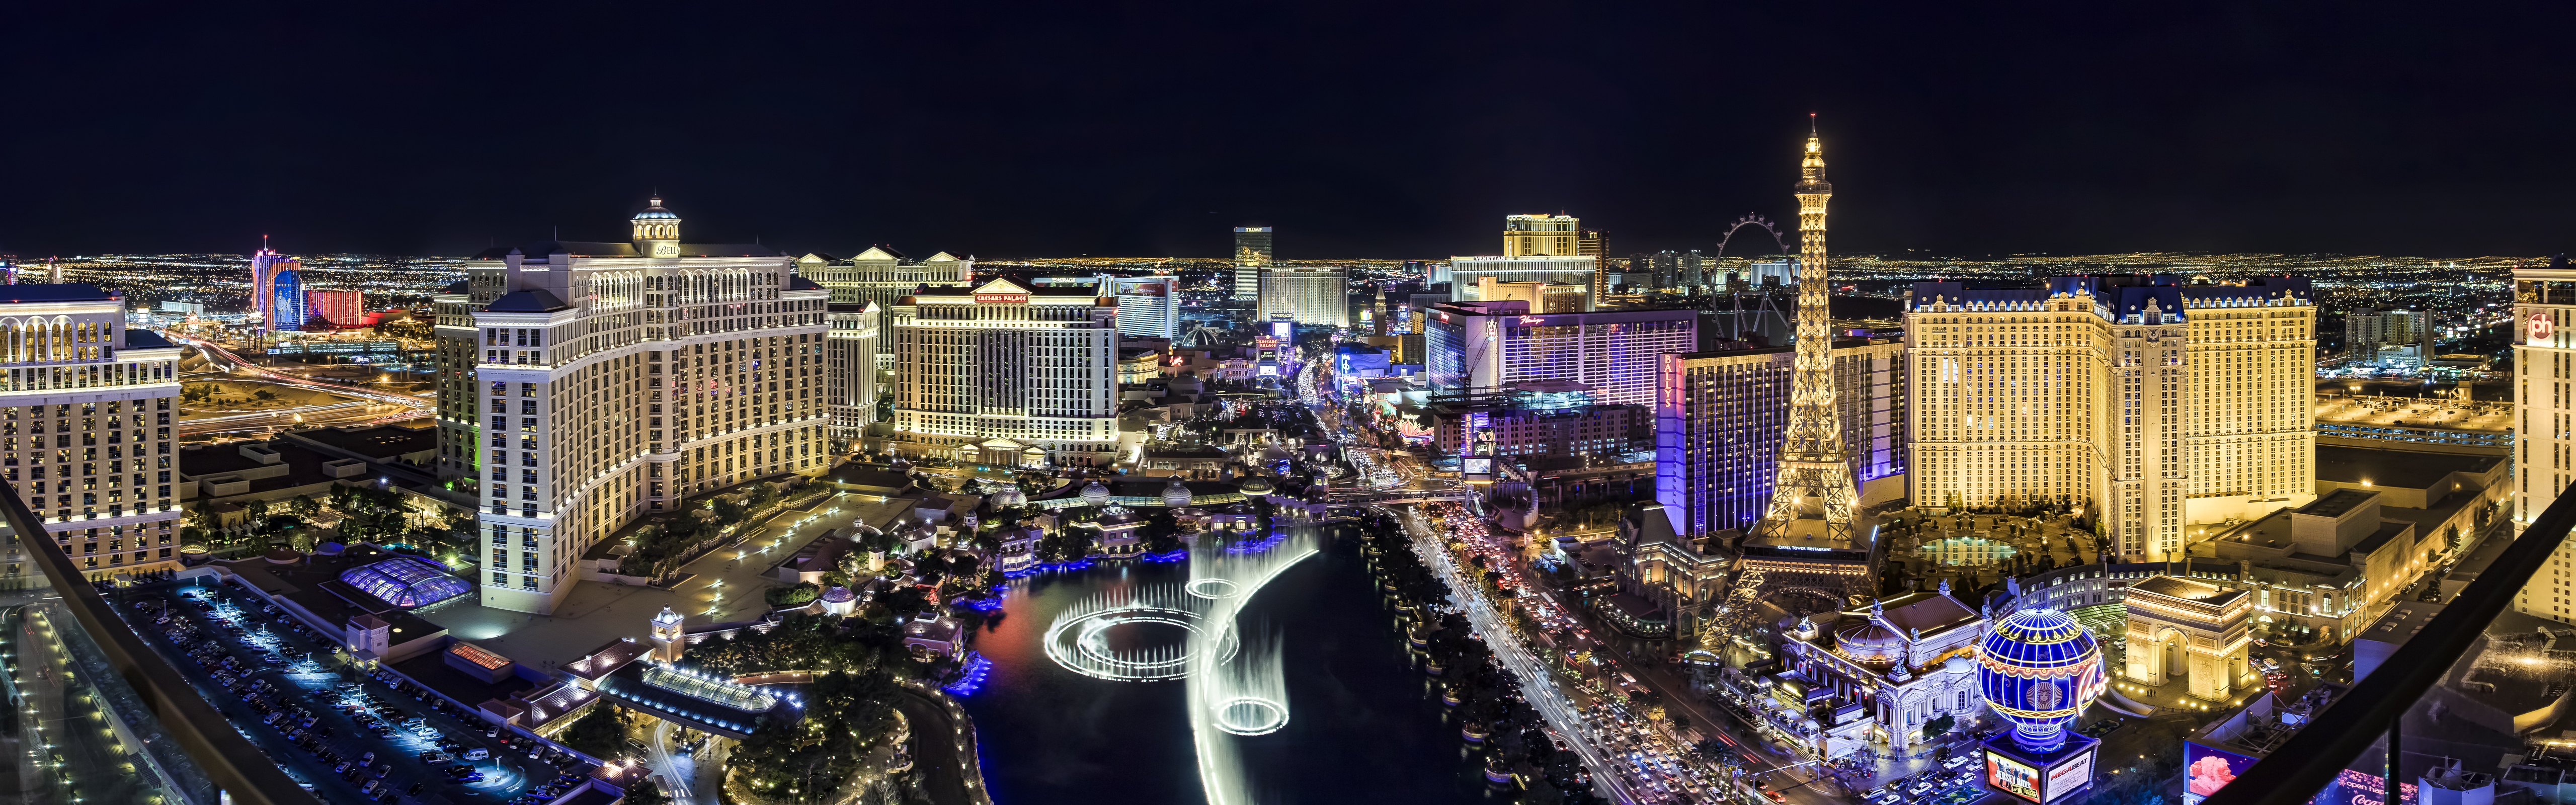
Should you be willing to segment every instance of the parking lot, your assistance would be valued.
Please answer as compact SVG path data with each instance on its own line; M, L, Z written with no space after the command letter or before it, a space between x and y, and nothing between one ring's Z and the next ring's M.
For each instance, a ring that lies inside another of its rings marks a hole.
M474 714L386 671L367 678L332 657L332 645L257 597L231 588L159 584L122 589L115 597L117 610L253 742L327 803L542 802L584 778L589 770L586 761L492 726Z
M1886 783L1862 793L1862 801L1875 805L1885 805L1945 803L1951 805L1981 800L1990 793L1983 785L1982 776L1984 769L1976 755L1962 752L1911 776Z

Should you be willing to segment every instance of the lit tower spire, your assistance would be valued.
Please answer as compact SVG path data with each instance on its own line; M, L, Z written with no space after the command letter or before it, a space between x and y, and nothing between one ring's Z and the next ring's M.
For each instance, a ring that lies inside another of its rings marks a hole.
M1796 336L1791 408L1771 502L1756 534L1767 541L1790 541L1830 548L1867 549L1853 540L1853 519L1857 496L1838 411L1839 398L1833 374L1826 240L1826 211L1833 190L1826 180L1821 142L1811 113L1811 134L1805 145L1801 166L1802 179L1792 189L1800 204L1801 261L1795 330Z

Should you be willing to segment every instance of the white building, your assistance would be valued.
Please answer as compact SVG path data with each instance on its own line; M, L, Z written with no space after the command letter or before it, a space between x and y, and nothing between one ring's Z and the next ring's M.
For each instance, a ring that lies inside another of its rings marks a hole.
M1180 335L1179 280L1171 275L1133 278L1107 278L1105 282L1112 289L1116 302L1116 329L1120 334L1132 337L1176 340Z
M1437 303L1426 310L1426 370L1432 388L1440 390L1499 389L1518 382L1538 380L1573 380L1594 389L1600 403L1650 405L1656 402L1659 355L1672 352L1692 352L1696 347L1696 314L1689 310L1663 310L1533 314L1525 301Z
M1277 314L1286 314L1298 325L1340 328L1348 325L1348 271L1342 268L1304 268L1271 267L1261 270L1257 321L1274 321Z
M175 367L182 350L153 331L124 329L124 299L88 284L11 284L0 305L0 471L62 549L93 580L115 573L178 568L174 531L182 514L173 493L172 398L180 389ZM6 555L9 576L28 572L16 547Z
M1990 625L1982 612L1950 596L1946 580L1938 592L1918 592L1872 603L1870 610L1810 615L1793 628L1785 642L1789 667L1775 696L1801 706L1774 718L1774 725L1809 740L1828 757L1839 757L1875 740L1902 752L1925 740L1924 726L1939 717L1950 717L1955 729L1978 716L1985 705L1976 671L1976 652ZM1781 725L1787 715L1804 716L1801 721Z
M989 466L1051 464L1105 467L1114 463L1117 439L1116 398L1117 332L1112 324L1117 309L1091 285L1029 288L1005 278L976 287L940 286L919 289L890 307L889 327L898 363L893 402L895 436L890 445L899 455L950 457Z
M687 495L779 473L821 470L826 449L826 290L791 274L794 259L756 245L680 243L679 219L656 201L633 220L632 243L548 242L485 253L468 262L469 273L498 281L500 296L470 312L478 353L472 384L480 427L472 476L483 480L479 520L488 540L481 600L487 606L524 612L551 613L578 579L574 562L589 548L639 516L678 508Z
M828 336L826 353L828 406L832 450L843 453L854 448L867 424L876 421L879 392L878 359L883 308L876 303L829 302L827 306Z
M1595 257L1574 255L1569 252L1562 255L1480 256L1454 256L1440 278L1432 280L1451 282L1454 289L1465 289L1489 278L1496 283L1561 283L1593 288L1598 261ZM1598 302L1587 295L1587 304Z

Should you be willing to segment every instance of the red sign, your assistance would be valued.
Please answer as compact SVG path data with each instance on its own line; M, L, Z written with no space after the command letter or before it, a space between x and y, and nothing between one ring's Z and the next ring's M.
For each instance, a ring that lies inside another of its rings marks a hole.
M2546 312L2538 312L2530 315L2528 327L2529 341L2539 341L2549 339L2553 332L2553 324Z
M1025 293L976 293L973 300L979 304L995 303L1000 304L1024 304L1028 302L1029 295Z

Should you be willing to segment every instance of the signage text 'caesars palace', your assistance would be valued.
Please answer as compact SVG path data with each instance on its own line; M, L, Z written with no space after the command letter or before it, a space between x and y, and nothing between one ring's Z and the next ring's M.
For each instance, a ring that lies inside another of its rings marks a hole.
M1002 304L1026 304L1029 300L1029 293L976 293L973 300L979 304L997 303Z

